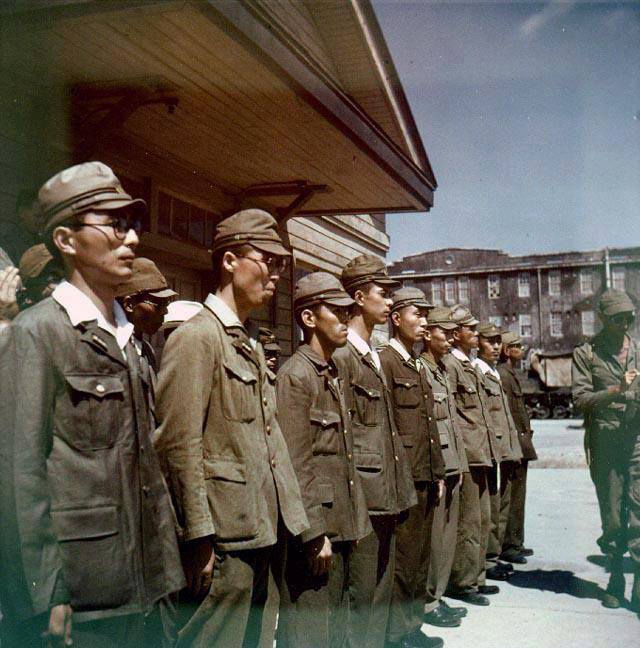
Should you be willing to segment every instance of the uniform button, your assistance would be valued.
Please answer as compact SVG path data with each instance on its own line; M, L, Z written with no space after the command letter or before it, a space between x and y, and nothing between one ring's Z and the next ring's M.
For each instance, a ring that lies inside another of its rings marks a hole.
M399 458L396 454L395 457L395 461L399 461Z
M395 437L396 436L395 432L392 432L392 437Z
M428 418L429 421L432 421L432 417L430 415Z
M268 402L266 398L263 398L262 401L264 403L262 404L266 406L268 403Z
M326 419L323 419L321 422L322 425L325 426L327 425L327 423Z
M270 435L272 430L271 426L269 425L266 426L266 431L267 435Z
M406 388L410 387L410 383L405 383L405 387L408 387Z
M347 455L348 460L351 460L352 458L352 456L349 452Z
M96 391L99 393L104 393L105 391L105 386L99 383L96 386Z
M143 485L142 487L142 491L146 494L148 494L150 491L150 487L146 485Z
M343 431L344 436L345 435L347 434L347 430L345 428Z
M350 487L351 486L355 485L354 484L353 480L349 480Z
M276 466L276 462L274 458L271 462L271 465L274 469Z

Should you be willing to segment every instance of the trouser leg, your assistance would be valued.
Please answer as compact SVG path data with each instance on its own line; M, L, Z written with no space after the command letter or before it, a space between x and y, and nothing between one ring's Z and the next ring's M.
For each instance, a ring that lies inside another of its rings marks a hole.
M509 517L505 528L502 551L513 550L519 551L523 549L524 545L525 510L526 488L528 469L528 460L523 460L514 468L514 478L511 487L511 505Z
M500 466L500 506L498 522L497 537L497 542L500 548L498 553L502 553L502 549L504 544L504 537L511 512L513 486L516 475L515 471L516 467L516 462L503 462Z
M490 505L490 510L489 531L486 558L486 566L489 568L496 565L501 549L499 537L500 499L499 481L498 477L499 469L495 464L488 472L488 485Z
M379 515L371 517L373 532L359 542L352 555L349 574L350 619L348 633L348 645L352 647L373 648L384 645L388 620L395 565L395 538L396 516Z
M480 587L486 584L486 561L491 525L491 503L489 483L489 469L484 467L475 472L474 479L477 483L478 493L478 501L480 513L480 540L478 566L478 576L477 583Z
M635 604L640 604L640 434L629 435L629 445L630 457L628 469L627 497L628 503L628 523L627 542L630 556L634 566L635 578L633 595Z

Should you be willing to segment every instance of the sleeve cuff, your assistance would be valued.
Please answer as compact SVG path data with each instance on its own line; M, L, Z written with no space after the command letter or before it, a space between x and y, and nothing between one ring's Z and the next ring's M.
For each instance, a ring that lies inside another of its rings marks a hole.
M215 535L215 529L213 525L210 521L202 522L202 523L185 528L182 537L183 542L186 542L200 538Z
M59 605L65 605L70 603L70 596L63 577L61 573L59 573L56 579L55 585L52 592L49 604L49 609Z

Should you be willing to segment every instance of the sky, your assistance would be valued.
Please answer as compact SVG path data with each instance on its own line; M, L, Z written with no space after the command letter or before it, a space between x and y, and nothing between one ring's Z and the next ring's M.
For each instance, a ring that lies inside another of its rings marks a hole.
M387 260L442 247L489 247L521 254L640 245L640 2L580 2L548 3L516 2L476 2L372 0L438 182L434 206L429 213L388 215L386 227L392 241Z

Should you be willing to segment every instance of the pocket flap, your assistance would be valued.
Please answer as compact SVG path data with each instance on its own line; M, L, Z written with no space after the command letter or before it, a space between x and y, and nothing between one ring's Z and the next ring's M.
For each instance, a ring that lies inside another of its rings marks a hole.
M382 471L382 456L378 453L355 453L354 459L356 468L360 470L369 471Z
M93 508L51 511L52 523L57 538L59 542L106 537L117 534L119 530L118 521L118 515L116 506L103 506Z
M394 377L393 380L394 386L404 388L410 388L414 387L418 385L418 378L408 377L400 378Z
M248 369L233 366L232 364L225 362L224 365L226 372L236 379L241 381L246 384L252 384L257 382L257 377Z
M124 388L123 383L120 377L116 375L92 374L65 374L65 379L72 389L78 392L89 394L100 399L107 396L124 392Z
M493 381L487 380L486 383L486 390L493 396L500 396L500 386L494 383Z
M326 411L315 409L310 409L309 416L311 421L320 425L323 427L326 427L340 423L341 419L340 415L336 412L330 411Z
M449 436L448 432L440 432L439 435L441 447L444 448L449 446Z
M205 479L219 479L239 483L246 483L246 472L244 464L229 460L216 460L204 459L204 475Z
M371 399L379 399L381 396L381 391L373 387L364 385L354 382L351 383L355 391L366 396Z
M447 394L443 392L434 392L433 395L434 401L437 403L441 403L447 400Z

